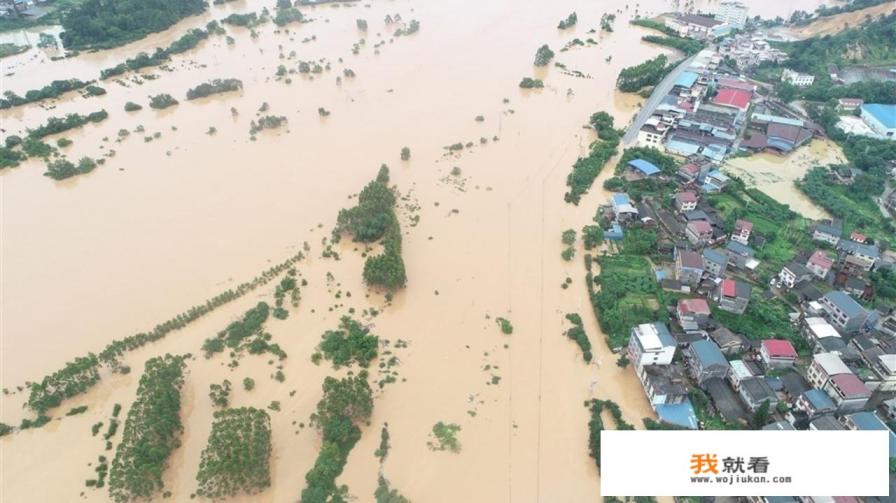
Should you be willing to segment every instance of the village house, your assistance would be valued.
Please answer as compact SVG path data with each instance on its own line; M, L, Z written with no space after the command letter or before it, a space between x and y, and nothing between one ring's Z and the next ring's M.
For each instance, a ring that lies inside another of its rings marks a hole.
M728 279L724 279L717 286L714 292L714 299L719 305L720 309L737 314L743 314L749 304L752 288L748 283L738 280Z
M844 268L855 271L870 271L875 265L880 256L880 249L875 245L870 245L848 240L840 240L836 246L839 254L839 261L843 264Z
M685 234L688 240L694 245L706 245L712 240L713 236L712 226L708 221L702 220L695 220L688 223L685 230Z
M862 360L875 374L879 380L877 385L877 389L887 392L896 391L896 354L884 353L884 349L877 347L860 352Z
M884 139L896 139L896 105L880 104L863 104L860 108L861 117L865 124L879 136Z
M723 276L726 270L728 262L727 255L714 249L708 248L704 248L702 255L702 259L703 269L712 277L717 278Z
M674 201L675 208L680 212L686 212L696 210L698 199L697 194L693 191L683 191L675 194Z
M847 429L832 415L823 415L810 421L809 426L809 430L816 431L841 431Z
M696 331L702 329L710 322L710 316L711 312L708 304L706 300L701 298L695 298L693 299L682 299L678 301L676 312L677 316L682 328L686 331Z
M761 340L760 349L760 356L767 367L772 368L781 368L793 366L798 355L792 344L788 340L771 339Z
M758 263L753 259L755 252L752 248L738 241L732 240L726 244L726 254L728 258L728 264L737 269L753 269Z
M814 83L815 77L810 74L806 74L794 71L788 69L784 69L781 76L782 82L786 82L798 87L806 87L810 86Z
M774 408L777 404L778 400L776 395L767 382L765 378L757 377L751 377L741 381L739 389L739 395L747 406L750 411L755 411L761 406L763 402L769 402L770 408Z
M831 377L823 389L833 400L838 407L838 411L842 412L862 410L872 394L867 387L858 377L850 373L848 374L838 374Z
M669 365L672 361L677 345L665 324L657 322L642 324L632 328L629 346L629 359L635 364L635 368L638 369L646 365Z
M831 324L835 326L842 334L849 334L859 331L868 318L868 312L857 302L845 292L834 290L823 296L819 301L824 310L829 316Z
M842 223L838 220L820 222L815 225L812 239L818 241L826 242L835 247L839 242L842 234Z
M680 167L677 174L686 182L693 182L697 180L701 175L701 169L697 164L693 163L686 163Z
M621 223L637 219L638 215L638 210L631 204L631 200L627 194L619 193L614 193L611 198L612 209L614 214L615 219Z
M702 187L702 190L707 193L711 193L720 192L727 184L731 180L728 176L717 170L712 170L705 175Z
M652 115L639 130L637 138L637 145L643 147L648 147L659 148L662 144L666 134L671 128L659 120L660 119Z
M841 112L852 112L856 110L864 104L864 102L862 99L854 98L840 98L838 101L837 110Z
M816 250L810 257L806 264L806 268L814 275L820 279L825 279L833 266L833 260L827 256L827 254L822 250Z
M646 365L639 368L638 375L648 399L652 406L663 404L674 404L681 403L688 399L684 369L679 364L671 364L667 365Z
M688 362L688 369L691 376L698 384L703 384L707 379L718 378L723 380L727 377L730 367L727 361L719 349L713 342L706 340L700 340L691 344L685 351L685 356Z
M836 412L836 406L829 396L823 391L819 389L810 389L799 396L795 404L796 408L805 412L810 418L821 415Z
M734 355L743 352L747 343L743 336L734 333L726 327L719 327L711 332L709 334L712 341L716 343L724 355Z
M756 377L756 374L753 373L749 366L747 366L743 360L729 360L730 370L728 378L734 390L737 391L740 389L740 385L743 380Z
M824 318L818 317L806 317L803 321L802 326L803 328L802 333L809 343L817 351L824 351L833 346L827 339L835 339L839 342L838 346L844 346L841 335L834 326L827 322Z
M722 21L705 16L693 14L677 14L672 16L667 17L665 21L666 26L672 29L681 37L688 37L703 40L714 38L714 29L718 26L722 24Z
M677 279L684 284L694 286L700 283L704 270L703 261L700 255L691 250L680 248L675 248L675 270Z
M896 419L896 398L890 398L882 402L881 407L885 414L886 419L891 421Z
M752 232L753 226L752 222L746 220L738 219L735 224L734 232L731 235L731 239L744 245L748 245L750 236Z
M792 289L796 284L809 279L810 273L804 266L796 262L790 262L789 264L785 265L779 273L778 278L782 286L786 287L788 289Z
M648 161L641 159L635 159L628 162L625 173L627 178L631 180L635 180L649 178L653 178L659 176L662 172L658 167Z
M842 374L852 374L852 372L836 353L818 353L813 356L813 359L807 371L807 377L812 385L816 388L823 389L826 385L832 376Z

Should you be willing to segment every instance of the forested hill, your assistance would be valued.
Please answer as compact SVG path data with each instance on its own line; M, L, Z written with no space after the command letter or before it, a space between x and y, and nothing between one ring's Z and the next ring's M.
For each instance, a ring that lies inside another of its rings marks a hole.
M891 14L867 21L859 26L847 29L837 34L803 40L794 43L774 44L789 54L789 59L783 65L798 71L820 75L826 74L826 65L831 63L840 65L849 64L878 65L896 63L896 11Z
M103 47L112 47L142 38L148 34L166 29L186 17L203 12L208 7L207 0L86 0L67 11L62 17L61 23L64 29L61 38L66 48Z

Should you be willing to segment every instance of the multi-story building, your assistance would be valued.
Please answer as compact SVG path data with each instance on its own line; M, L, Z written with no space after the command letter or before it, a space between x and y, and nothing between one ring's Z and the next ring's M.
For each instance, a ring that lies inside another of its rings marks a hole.
M816 388L822 389L833 376L841 374L852 374L852 371L846 366L838 355L834 353L820 353L813 356L813 360L807 371L807 377L810 383Z
M704 327L709 323L711 311L706 300L701 298L696 298L692 299L682 299L678 301L676 312L680 324L685 331L697 331Z
M705 248L703 251L702 256L703 269L711 276L717 278L722 276L727 268L728 258L725 254L717 250L709 248Z
M815 79L814 75L797 72L788 69L784 69L782 73L781 80L798 87L807 87L812 85Z
M845 292L834 290L823 296L819 301L823 308L828 314L831 322L841 333L847 334L859 331L868 318L868 314L867 310Z
M698 200L697 194L693 191L683 191L675 194L674 199L675 208L680 212L686 212L695 210L697 206Z
M797 399L795 405L797 409L805 412L810 418L829 413L834 413L836 410L836 406L829 396L822 390L813 388L801 394Z
M791 262L783 267L779 273L778 278L782 286L791 289L797 284L809 278L811 273L802 265L796 262Z
M749 239L753 229L753 223L746 220L738 219L735 224L734 232L731 234L731 239L744 245L749 245Z
M730 367L729 363L722 354L718 347L713 342L706 340L701 340L693 342L689 345L685 352L685 356L689 364L689 372L693 379L701 384L708 379L715 378L724 379L727 377Z
M632 328L629 345L629 357L638 369L646 365L667 365L671 363L677 346L675 341L665 324L657 322L642 324Z
M716 19L737 29L743 29L746 23L748 16L748 10L746 6L740 2L730 1L728 2L722 2L719 7L718 11L715 16Z
M742 281L730 279L724 279L716 288L714 294L714 298L719 305L719 309L738 314L742 314L746 309L750 301L752 287L747 283Z
M831 377L823 390L832 398L840 412L861 410L866 404L871 395L870 391L864 383L858 377L851 373L847 374L838 374Z
M792 344L788 340L774 339L761 340L760 355L764 363L771 368L781 368L793 366L798 355Z
M677 278L681 283L691 285L696 285L701 281L704 270L704 265L703 261L698 253L691 250L680 248L676 248L675 253L675 269Z
M827 256L827 254L822 250L816 250L810 257L806 264L806 267L812 274L821 279L825 279L833 266L833 260Z

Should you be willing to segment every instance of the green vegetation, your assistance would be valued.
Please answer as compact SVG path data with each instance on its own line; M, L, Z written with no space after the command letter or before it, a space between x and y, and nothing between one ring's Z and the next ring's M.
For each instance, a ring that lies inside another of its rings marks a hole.
M396 202L395 195L389 187L389 171L387 165L382 165L376 179L367 184L358 197L358 203L356 207L340 210L337 220L337 224L332 233L333 241L338 242L344 232L351 234L354 240L369 243L382 240L384 253L374 256L368 256L365 262L363 276L367 285L383 287L391 291L403 287L407 281L405 267L401 254L401 230L394 208Z
M208 7L204 0L155 0L151 2L140 0L84 0L73 5L63 16L61 22L64 30L60 36L64 46L69 49L86 47L107 48L121 45L144 37L148 34L164 30L186 17L203 12Z
M527 77L525 77L520 81L519 87L524 89L543 88L544 86L543 82L539 79L535 79Z
M385 422L381 430L381 439L379 448L375 451L374 455L379 458L380 458L381 462L385 459L388 453L390 446L390 442L389 444L390 437L388 429L388 424Z
M0 147L0 169L19 166L20 162L25 161L26 155L23 153L8 147Z
M600 274L595 277L589 268L586 278L586 284L594 311L603 331L607 336L610 348L622 347L626 345L631 327L639 324L666 320L668 316L664 309L662 299L663 293L653 277L653 272L649 262L643 256L623 254L597 257L596 260L600 266ZM586 265L590 265L590 261L586 261Z
M780 299L765 299L755 288L749 305L743 314L735 314L712 307L712 317L721 324L734 332L744 334L749 338L754 340L778 338L790 340L797 350L803 353L809 350L807 343L804 338L795 331L790 322L789 317L790 308Z
M170 60L170 56L183 53L196 47L201 41L206 39L212 34L220 34L224 31L216 21L211 21L206 26L206 30L195 28L189 30L182 36L173 42L165 49L157 48L151 55L144 52L139 53L133 58L126 59L124 63L100 71L100 78L104 80L114 76L121 75L128 71L133 71L148 67L159 66Z
M366 20L360 18L356 20L356 25L359 30L366 31L368 28L368 24Z
M232 301L240 298L259 287L263 286L290 268L305 255L300 252L264 271L250 281L242 283L235 288L229 289L157 325L150 331L137 333L118 340L114 340L105 346L98 356L92 353L68 363L61 369L31 385L29 398L26 405L40 414L61 404L63 400L85 392L100 380L99 367L101 363L122 372L126 369L120 365L118 358L126 352L135 350L147 344L163 338L171 332L185 327L191 322Z
M243 14L233 13L220 21L223 23L241 27L252 28L266 21L268 19L264 16L259 17L257 13L253 12Z
M268 129L277 129L287 122L287 118L283 116L266 115L258 118L257 122L253 120L250 124L250 134L254 135L263 130Z
M630 21L630 24L647 28L656 30L666 34L673 37L677 36L677 32L673 29L669 27L667 27L664 23L650 19L644 18L638 18Z
M304 18L303 14L298 9L292 8L282 8L277 10L273 20L276 25L280 27L297 22L302 22Z
M376 503L410 503L410 501L395 490L390 488L388 481L381 475L378 477L378 484L374 494Z
M165 93L162 93L151 97L150 98L149 106L154 109L163 109L171 107L179 104L180 103L169 94Z
M215 94L242 90L242 80L230 78L232 79L215 79L207 83L200 84L200 85L187 91L186 95L188 100L192 100L209 96Z
M627 92L638 92L643 88L657 85L675 66L672 64L667 64L668 59L665 55L661 54L654 58L632 67L627 67L622 69L617 79L617 87L620 91Z
M88 173L96 167L96 161L88 157L83 157L76 165L66 159L60 159L53 161L47 163L47 171L43 174L55 180L63 180L75 176Z
M269 463L271 452L271 431L270 418L265 411L249 407L215 411L207 446L203 451L197 476L198 487L196 494L203 497L215 499L234 496L240 493L247 494L254 494L271 485Z
M590 362L592 359L591 344L584 329L582 320L579 314L575 313L570 313L566 315L566 319L571 322L573 326L566 331L565 335L576 342L582 351L583 358L586 362Z
M185 357L167 355L147 360L144 373L139 382L136 398L127 416L121 441L117 447L110 471L110 495L115 502L123 502L138 498L150 498L163 488L163 476L170 453L181 444L178 437L183 428L180 420L181 390L184 380Z
M214 383L210 384L209 398L216 407L223 408L227 408L229 404L229 399L231 388L231 384L229 380L225 379L221 384Z
M564 19L559 22L557 28L563 30L571 28L577 24L577 16L576 12L572 12Z
M104 120L108 118L108 114L105 110L101 110L84 116L76 113L67 114L64 118L56 117L50 117L46 123L34 129L28 129L28 136L39 139L49 135L60 133L75 128L79 128L90 122L96 123Z
M4 92L4 98L0 100L0 109L6 109L60 96L65 93L85 87L90 83L75 79L70 79L68 80L54 80L48 85L40 89L26 91L24 98L10 91Z
M142 110L142 106L136 103L128 101L124 106L124 110L128 112L130 112Z
M253 390L255 386L255 380L249 377L247 377L243 379L243 384L244 390L249 391Z
M830 181L830 169L826 167L816 167L808 171L802 180L797 182L797 186L814 202L835 216L842 219L846 228L859 230L874 238L882 240L890 240L896 230L891 219L883 215L874 197L883 188L883 184L870 189L858 181L852 185L848 186L835 184Z
M281 360L286 358L286 353L276 344L269 343L271 336L263 331L264 325L271 312L268 304L260 301L256 306L246 311L240 319L231 323L214 337L206 339L202 346L205 357L209 358L215 354L221 352L226 348L230 349L234 354L246 349L252 354L260 354L268 351L278 356Z
M339 329L326 331L322 336L322 341L318 347L324 358L332 362L334 368L351 365L356 362L362 367L368 367L371 360L376 359L379 343L379 338L369 333L369 330L348 316L342 316Z
M0 437L2 437L12 432L14 428L4 423L0 423Z
M306 486L302 491L300 501L304 503L322 503L346 500L348 490L346 486L336 487L335 479L342 473L349 453L362 435L358 424L369 419L373 409L372 392L367 382L367 371L361 371L358 375L339 379L326 377L323 384L323 396L317 405L316 413L312 414L311 421L321 434L323 438L320 452L314 465L306 475Z
M496 322L500 329L503 334L507 335L511 335L513 332L513 327L510 321L502 317L496 318Z
M69 410L66 414L66 416L72 416L84 413L88 410L88 406L84 405L85 406L81 406L75 407Z
M84 88L84 94L88 97L99 96L107 94L107 91L103 88L99 86L95 85L89 85Z
M37 157L46 158L55 152L55 149L49 145L32 136L28 136L22 144L22 152L29 157Z
M431 434L433 440L428 441L427 445L431 450L438 451L443 451L447 450L453 452L458 452L462 449L457 437L457 433L462 429L459 425L452 423L446 423L439 421L433 426Z
M554 53L547 44L545 44L538 48L534 61L534 65L539 67L543 67L548 65L548 64L553 58L555 54Z
M702 50L705 47L703 43L695 39L672 36L661 36L650 35L642 37L644 41L676 49L688 56L695 54Z
M402 161L406 161L410 159L411 153L409 148L407 147L403 147L400 153L400 157Z
M569 188L564 197L565 201L577 205L584 194L588 191L608 160L617 153L617 148L623 134L614 128L613 118L605 112L598 112L591 115L589 122L592 128L596 130L598 139L592 144L588 156L578 158L573 167L572 172L568 175L566 183Z
M589 432L589 454L595 461L599 470L600 466L600 432L606 428L601 415L604 409L609 410L614 421L616 430L631 430L635 428L623 420L619 406L614 401L593 399L590 401L586 401L585 406L589 408L591 417L588 424Z
M13 43L0 43L0 59L22 53L30 49L30 46L20 46Z
M394 33L395 37L411 35L419 31L420 23L416 20L412 20L403 28L398 28Z

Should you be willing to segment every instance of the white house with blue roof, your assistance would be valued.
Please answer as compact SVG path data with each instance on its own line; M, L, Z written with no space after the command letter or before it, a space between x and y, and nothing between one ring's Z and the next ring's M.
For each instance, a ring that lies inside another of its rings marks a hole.
M861 106L861 117L865 124L880 136L896 141L896 105L877 104L873 103L871 104L865 104Z
M630 333L629 352L630 360L635 364L635 368L639 369L645 365L669 365L672 361L677 346L675 341L665 324L659 322L642 324L632 328Z

